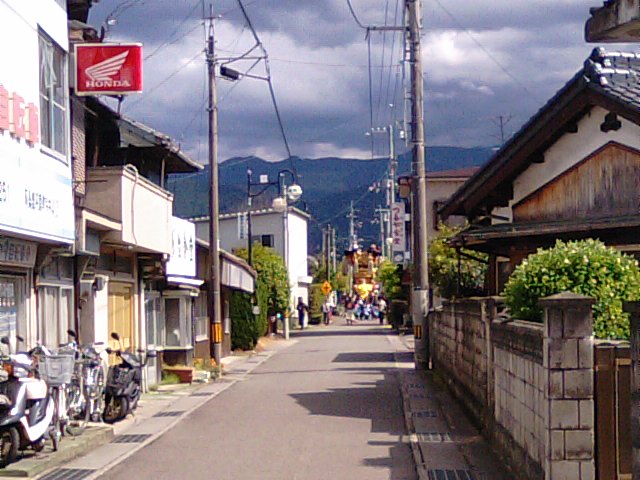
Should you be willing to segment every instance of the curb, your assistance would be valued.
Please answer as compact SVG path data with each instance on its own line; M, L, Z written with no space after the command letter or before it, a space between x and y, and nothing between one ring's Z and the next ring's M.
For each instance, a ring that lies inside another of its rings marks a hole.
M115 435L113 427L107 426L96 426L94 427L88 427L88 430L78 437L69 437L61 442L60 449L56 452L40 453L38 457L34 456L20 460L12 464L8 467L0 471L0 478L31 478L37 476L43 472L50 469L55 468L81 456L104 444L109 442Z
M403 408L405 423L415 465L419 480L429 480L428 473L425 467L425 460L419 443L419 439L415 429L415 425L413 421L408 391L405 389L404 382L404 375L402 371L399 371L400 383L400 387L402 398Z
M204 397L202 401L191 408L185 411L179 416L174 418L159 430L154 433L143 442L137 444L123 455L100 468L94 470L88 475L83 477L84 480L94 480L124 461L143 448L154 442L161 436L174 427L187 416L200 408L236 383L275 354L280 350L269 350L256 355L252 355L245 358L250 359L260 355L259 361L255 362L250 362L252 369L241 372L228 371L226 381L224 376L214 382L193 388L193 391L199 391L208 386L218 383L223 387L212 393L209 397ZM135 416L128 425L128 427L138 424L143 423L146 419L135 420ZM45 468L48 472L58 465L48 464ZM37 474L35 478L39 478L45 473L43 468ZM115 433L118 434L126 429L117 429ZM237 375L242 376L239 378L228 378L233 375ZM86 451L76 456L79 456L90 451ZM164 408L170 407L175 401ZM246 365L246 361L241 363ZM106 444L108 440L104 442Z

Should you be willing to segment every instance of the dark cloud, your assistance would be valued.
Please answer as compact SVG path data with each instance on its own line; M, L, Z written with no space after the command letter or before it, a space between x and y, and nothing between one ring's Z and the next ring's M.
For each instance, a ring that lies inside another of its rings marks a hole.
M519 127L579 69L593 46L583 43L583 28L591 7L601 2L593 0L431 0L423 2L424 24L423 45L427 142L431 145L485 146L497 144L498 129L491 120L500 115L511 117L507 135ZM369 125L369 103L367 53L364 32L355 25L344 0L244 0L246 8L272 60L273 81L293 154L301 156L354 155L370 156L370 138L363 136ZM193 156L205 161L204 70L202 12L200 0L141 0L121 14L107 37L115 41L133 40L145 42L145 55L158 51L145 62L145 94L125 101L124 112L177 138ZM283 158L284 150L265 82L246 79L236 85L220 81L220 157L255 154L272 159ZM397 66L403 52L399 35L375 33L371 34L374 125L384 125L403 116L402 74ZM246 50L253 42L235 0L216 0L214 13L223 15L216 25L217 48L221 56L232 56ZM393 24L397 0L351 0L362 23ZM90 21L98 27L122 0L102 0L93 8ZM376 153L384 154L384 138L375 138ZM249 65L238 63L233 66L241 70Z

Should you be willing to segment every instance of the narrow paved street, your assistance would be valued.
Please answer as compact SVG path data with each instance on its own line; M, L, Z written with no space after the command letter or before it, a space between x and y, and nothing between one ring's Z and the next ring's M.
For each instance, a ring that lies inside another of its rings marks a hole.
M214 480L287 479L305 480L320 479L414 480L416 476L409 444L406 439L401 396L392 345L387 338L390 330L371 325L320 327L292 334L295 343L276 354L240 382L209 401L155 441L104 474L101 479L174 479L181 478Z

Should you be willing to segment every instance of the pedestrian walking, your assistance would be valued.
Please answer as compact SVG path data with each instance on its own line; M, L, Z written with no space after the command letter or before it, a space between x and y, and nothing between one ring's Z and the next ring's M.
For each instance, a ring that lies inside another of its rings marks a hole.
M345 313L346 321L347 325L352 325L353 323L354 318L355 314L354 311L356 306L354 297L350 296L345 299Z
M386 300L381 296L378 301L378 314L380 326L384 324L387 306Z
M298 297L298 303L296 307L298 314L298 316L300 328L302 330L304 329L305 319L305 313L309 311L308 307L304 302L302 297Z
M325 325L329 325L332 316L333 310L333 304L332 304L330 296L327 296L327 297L321 307L322 312L323 316L323 322Z

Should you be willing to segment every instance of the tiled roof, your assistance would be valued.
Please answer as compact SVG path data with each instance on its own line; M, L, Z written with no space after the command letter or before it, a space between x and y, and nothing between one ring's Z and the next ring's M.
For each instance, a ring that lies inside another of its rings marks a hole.
M585 62L583 72L587 80L591 82L590 87L640 109L640 53L616 52L609 52L600 47L593 50L592 54Z
M450 198L440 211L445 217L452 214L468 214L476 210L493 195L500 184L512 181L530 160L519 154L527 149L544 150L554 139L554 135L563 128L563 124L571 120L567 115L579 115L584 106L599 104L609 110L615 107L629 120L640 126L640 53L607 52L604 48L596 48L585 62L583 68L578 72L551 98L504 144L496 154L459 189Z

